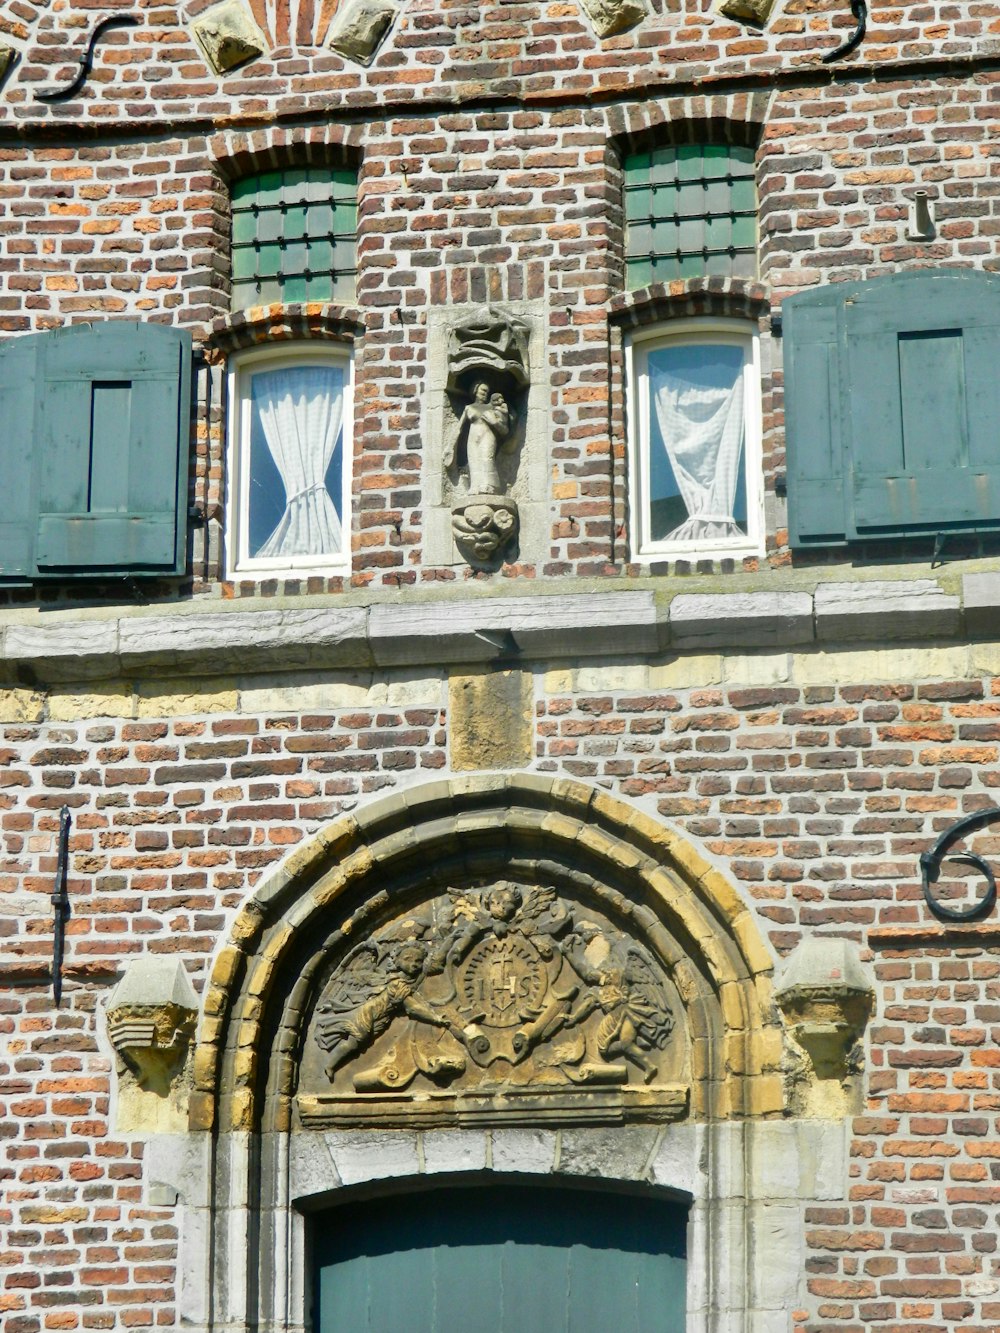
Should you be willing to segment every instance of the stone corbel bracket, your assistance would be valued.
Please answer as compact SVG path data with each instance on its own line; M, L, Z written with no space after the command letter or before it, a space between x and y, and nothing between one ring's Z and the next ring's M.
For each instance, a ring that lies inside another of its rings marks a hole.
M226 75L265 54L269 50L267 38L257 23L248 5L242 0L224 0L201 14L192 24L195 36L211 68L219 75Z
M581 0L581 4L590 21L596 36L601 40L621 34L636 26L649 15L649 8L644 0Z
M182 964L172 959L143 959L132 964L109 996L107 1007L108 1034L124 1066L142 1090L166 1096L183 1069L195 1027L198 1009L197 997Z
M873 1008L874 989L855 945L848 940L819 937L803 941L788 959L774 996L795 1046L787 1063L790 1076L789 1102L792 1109L807 1115L837 1116L852 1110L852 1079L860 1070L859 1044Z

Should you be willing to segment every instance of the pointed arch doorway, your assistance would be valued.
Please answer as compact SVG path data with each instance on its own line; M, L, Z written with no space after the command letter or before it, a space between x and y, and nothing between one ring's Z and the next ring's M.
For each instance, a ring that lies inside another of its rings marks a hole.
M685 1333L687 1206L662 1195L532 1184L524 1181L479 1183L393 1194L327 1210L313 1218L312 1333L395 1333L572 1333Z

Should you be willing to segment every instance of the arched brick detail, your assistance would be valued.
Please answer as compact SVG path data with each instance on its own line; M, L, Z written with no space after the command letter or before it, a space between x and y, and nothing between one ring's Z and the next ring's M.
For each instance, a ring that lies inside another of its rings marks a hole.
M620 801L576 782L525 775L450 779L395 795L330 826L288 859L244 907L216 961L206 996L195 1066L191 1128L220 1130L289 1129L297 1054L327 953L346 937L360 938L391 895L427 881L428 873L493 876L512 866L607 897L669 965L684 1002L693 1041L691 1112L698 1119L780 1113L782 1102L780 1073L781 1032L771 998L772 959L746 906L731 885L680 835Z
M360 125L329 123L318 126L269 126L249 132L230 130L213 136L209 142L209 151L221 175L229 182L245 176L289 166L319 166L343 163L358 164L364 127Z
M207 355L212 362L222 362L233 352L280 340L327 339L331 341L353 343L363 332L362 316L357 307L318 302L314 303L273 304L246 308L213 320L206 337Z

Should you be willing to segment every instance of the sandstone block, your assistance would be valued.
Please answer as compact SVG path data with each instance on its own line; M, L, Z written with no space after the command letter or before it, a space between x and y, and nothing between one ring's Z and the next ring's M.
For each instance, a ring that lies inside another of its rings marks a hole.
M193 30L211 66L217 74L226 74L259 57L268 49L267 39L255 20L249 7L241 0L226 0L203 13L193 24Z
M346 58L363 65L370 64L378 48L390 29L398 13L398 6L390 0L350 0L337 14L330 28L329 46Z

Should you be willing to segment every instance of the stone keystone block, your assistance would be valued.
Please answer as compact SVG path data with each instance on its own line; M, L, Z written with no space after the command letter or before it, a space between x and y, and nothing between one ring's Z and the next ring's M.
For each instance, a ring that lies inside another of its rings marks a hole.
M195 34L212 68L219 74L226 74L249 62L258 58L268 50L267 38L256 22L248 6L241 0L225 0L203 13L193 24Z
M737 21L763 27L767 22L774 7L775 0L721 0L717 7L719 13Z
M370 64L378 48L390 29L398 13L398 6L391 0L350 0L337 14L330 28L329 46L346 58L363 65Z
M647 16L649 12L644 0L582 0L582 4L598 37L602 39L622 33L637 25Z

